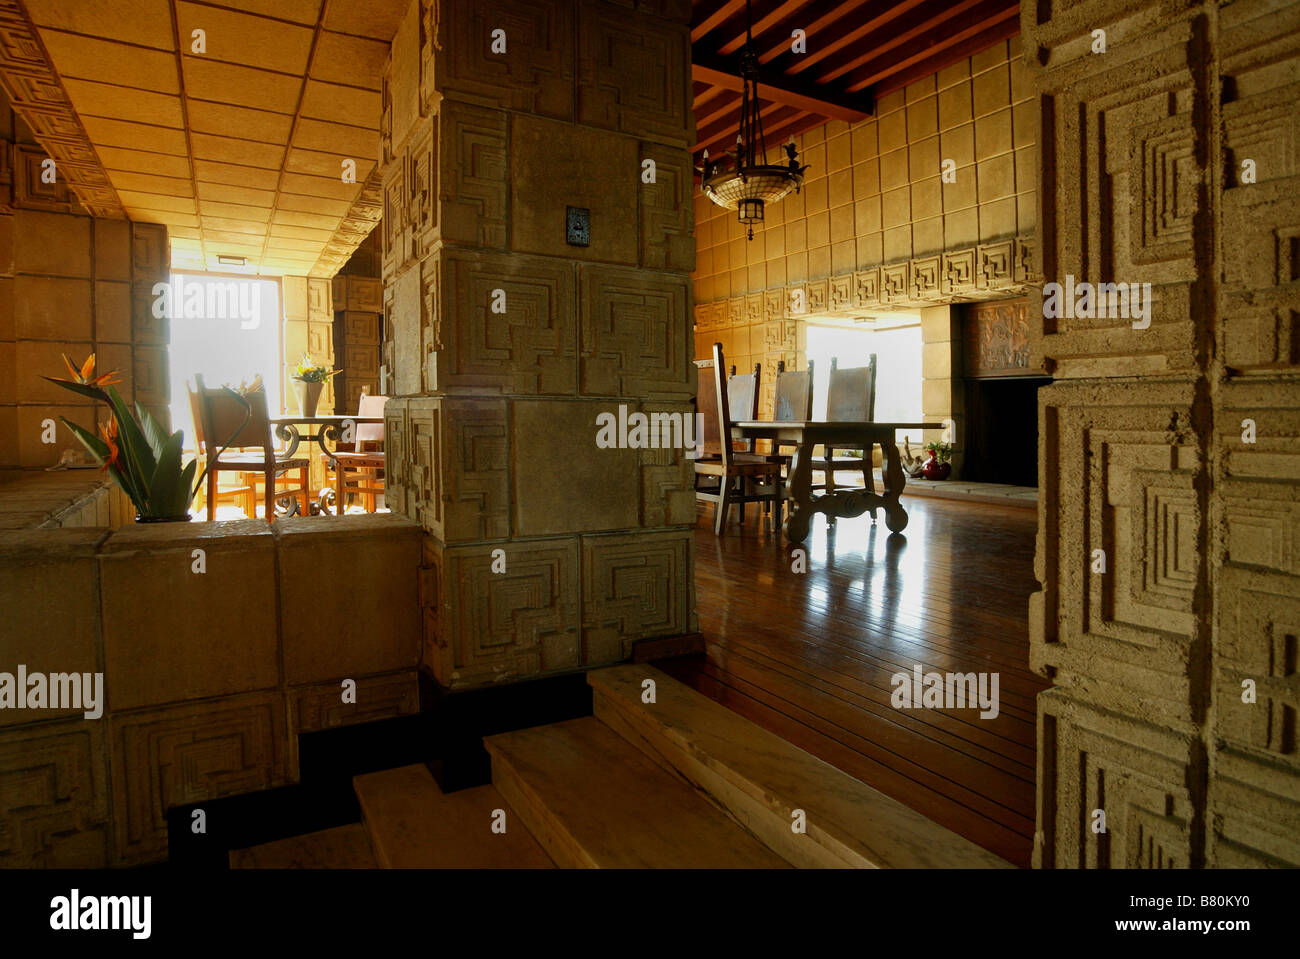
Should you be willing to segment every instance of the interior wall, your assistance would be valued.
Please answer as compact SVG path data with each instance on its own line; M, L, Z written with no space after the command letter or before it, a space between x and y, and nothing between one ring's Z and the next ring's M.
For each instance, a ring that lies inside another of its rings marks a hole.
M1030 75L1021 61L1019 37L1014 37L879 99L874 115L854 124L833 120L796 138L801 161L809 165L803 189L766 208L764 222L749 241L734 212L722 209L697 192L695 201L698 249L694 281L696 301L701 304L868 269L1018 236L1031 236L1035 228L1036 150L1037 126ZM772 162L786 162L781 144L768 144ZM952 182L943 182L943 163L951 159Z
M386 75L381 136L384 168L383 263L386 330L388 503L426 529L424 666L446 687L494 683L625 659L637 639L693 632L692 473L684 449L599 448L595 437L600 413L667 412L691 416L695 382L689 324L693 264L689 4L682 2L609 3L598 0L509 1L485 8L471 0L414 0L394 39ZM589 214L589 242L566 243L569 207Z
M714 341L722 342L728 364L743 370L762 363L760 415L771 416L777 362L795 370L806 367L801 320L807 314L868 318L897 308L922 312L924 339L924 418L933 422L953 421L954 476L960 477L964 397L960 374L960 325L951 303L1021 295L1032 280L1038 155L1032 84L1016 36L880 99L873 116L854 124L834 120L796 138L808 177L801 191L766 208L764 222L750 241L734 212L721 209L697 191L695 198L698 250L695 274L695 358L709 357ZM925 443L944 439L943 430L926 431ZM945 160L951 160L950 182L944 182ZM768 151L784 160L779 144Z
M1022 3L1022 28L1044 132L1039 216L1043 279L1151 284L1149 315L1058 315L1036 290L1029 313L1043 334L1036 345L1056 382L1040 391L1040 505L1036 573L1043 587L1031 600L1031 662L1054 686L1039 696L1037 865L1063 867L1300 866L1300 761L1294 728L1300 700L1295 651L1300 629L1300 323L1300 200L1300 140L1295 135L1295 105L1300 92L1300 4L1262 2L1164 4L1109 0L1056 4Z
M152 285L168 275L168 243L166 226L89 217L54 169L54 183L43 182L46 155L0 89L0 289L0 469L43 468L57 463L64 450L84 451L80 443L61 421L62 417L91 430L95 428L96 405L41 378L68 376L61 353L79 363L96 352L99 371L122 370L122 382L117 388L126 401L142 403L162 422L167 423L166 321L152 317ZM53 420L55 443L47 443L46 420Z

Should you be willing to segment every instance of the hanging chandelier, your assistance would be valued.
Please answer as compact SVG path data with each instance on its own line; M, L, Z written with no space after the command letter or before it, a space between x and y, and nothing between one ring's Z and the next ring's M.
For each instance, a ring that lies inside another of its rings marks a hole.
M784 164L767 164L758 93L758 58L752 43L752 14L747 0L747 29L745 45L741 53L742 105L739 130L734 151L726 155L731 161L730 169L719 169L723 164L710 161L707 149L703 153L702 166L696 168L701 177L703 193L714 203L726 209L738 211L738 221L748 227L748 239L753 240L753 225L763 223L765 204L778 202L791 192L800 191L807 165L800 166L793 136L785 148L789 160Z

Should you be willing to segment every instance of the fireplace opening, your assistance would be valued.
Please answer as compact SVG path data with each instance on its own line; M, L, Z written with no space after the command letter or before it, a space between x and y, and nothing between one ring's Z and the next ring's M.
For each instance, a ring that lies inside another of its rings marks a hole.
M965 402L964 453L960 477L965 481L1037 487L1038 406L1037 390L1052 380L1030 367L1030 330L1027 299L1022 297L967 305L962 312Z
M1052 381L1049 377L1019 377L966 379L966 446L961 476L968 481L1034 487L1038 486L1037 463L1038 416L1037 390Z

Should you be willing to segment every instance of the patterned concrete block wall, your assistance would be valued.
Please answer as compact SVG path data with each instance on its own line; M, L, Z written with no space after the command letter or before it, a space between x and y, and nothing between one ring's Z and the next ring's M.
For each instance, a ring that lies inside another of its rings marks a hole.
M697 192L695 202L699 261L693 277L696 301L696 356L706 356L714 340L722 340L728 359L742 369L758 362L774 367L777 359L805 361L798 353L797 316L788 306L788 290L805 289L810 314L859 315L900 307L1013 295L1022 289L1029 272L1035 221L1037 126L1029 72L1020 61L1020 38L1012 38L880 99L875 115L854 125L835 120L797 137L801 158L810 166L803 191L767 208L764 226L749 241L734 212L719 208ZM770 335L766 326L783 318L793 324ZM768 144L770 154L785 159L777 144ZM949 183L944 181L944 162L951 160Z
M123 372L118 390L127 402L138 401L167 423L167 321L152 317L152 285L168 275L168 239L166 226L90 217L54 170L54 183L45 182L47 155L0 89L0 281L0 468L42 468L56 463L64 450L83 450L61 417L93 430L97 411L93 403L41 379L42 375L67 376L61 353L81 362L94 351L101 371L117 369ZM55 443L46 443L45 420L55 423Z
M200 524L8 530L0 543L0 641L6 674L102 673L100 715L89 718L81 708L6 708L0 712L0 868L97 867L162 861L168 855L167 809L297 782L298 734L418 712L420 529L402 516L351 516L332 521L325 530L317 518ZM344 701L344 679L355 680L355 700ZM349 590L321 589L321 583L347 580ZM195 575L195 550L203 550L204 575ZM364 624L365 642L357 642L357 623Z
M1295 117L1300 61L1300 4L1260 2L1166 4L1088 0L1071 4L1023 3L1023 46L1038 89L1043 153L1039 234L1044 281L1150 283L1150 310L1055 310L1050 291L1031 295L1030 316L1042 328L1041 359L1057 381L1040 393L1040 525L1035 572L1043 587L1031 601L1031 663L1055 684L1040 697L1037 863L1043 866L1147 867L1299 865L1300 760L1296 740L1300 508L1300 279L1295 244L1300 231L1300 149Z
M691 544L694 503L690 465L683 448L598 448L595 434L600 413L673 412L689 416L695 387L689 326L693 269L689 5L678 0L512 0L487 8L470 0L414 0L393 42L385 81L381 135L384 213L382 225L386 339L388 502L425 528L425 667L447 687L492 683L621 660L639 638L687 633L695 629ZM589 214L588 243L566 243L569 208Z

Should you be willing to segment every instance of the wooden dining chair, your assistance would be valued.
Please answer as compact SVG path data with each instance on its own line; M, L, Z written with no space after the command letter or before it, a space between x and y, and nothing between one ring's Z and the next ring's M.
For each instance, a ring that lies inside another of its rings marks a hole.
M235 499L248 518L255 518L256 486L245 474L237 474L237 485L218 486L216 503L212 506L219 506L222 499ZM203 428L203 420L198 394L194 386L190 381L186 381L186 386L194 429L195 450L200 462L199 471L201 472L207 456L208 446Z
M695 361L699 374L698 410L702 424L697 457L694 462L696 498L716 504L715 534L722 535L732 503L743 506L744 502L766 502L774 507L776 528L780 528L783 497L780 464L758 456L733 449L731 438L730 392L723 372L725 368L721 343L714 343L712 359ZM711 485L702 486L702 481Z
M728 406L733 421L751 421L757 419L761 372L761 364L756 362L751 373L737 376L735 364L730 367L727 382ZM748 453L754 452L754 441L747 439L733 440L733 449ZM743 505L740 515L743 522Z
M269 523L275 519L274 501L291 496L298 500L303 516L310 513L309 460L306 456L289 458L277 454L273 444L265 391L260 389L246 394L248 419L244 404L221 388L207 388L201 376L195 375L199 417L204 438L209 441L209 471L207 475L208 521L214 520L219 472L226 471L261 475L264 483L265 518ZM296 481L285 475L294 471L300 475ZM227 449L220 451L216 444L227 442Z
M367 513L375 513L377 497L385 493L384 423L356 423L354 430L354 451L335 452L333 466L336 515L345 515L346 497L351 494L361 495ZM383 395L370 395L364 390L359 398L358 417L382 417L388 397ZM322 452L321 457L327 471L331 469L330 457Z
M832 357L829 380L826 417L827 421L866 422L874 421L877 368L877 355L872 353L867 366L844 369L838 368L838 357ZM835 447L826 446L823 455L826 493L832 493L836 490L835 471L861 470L864 478L864 490L874 493L873 464L873 448L862 449L858 455L836 456ZM877 509L872 509L872 523L877 523Z

